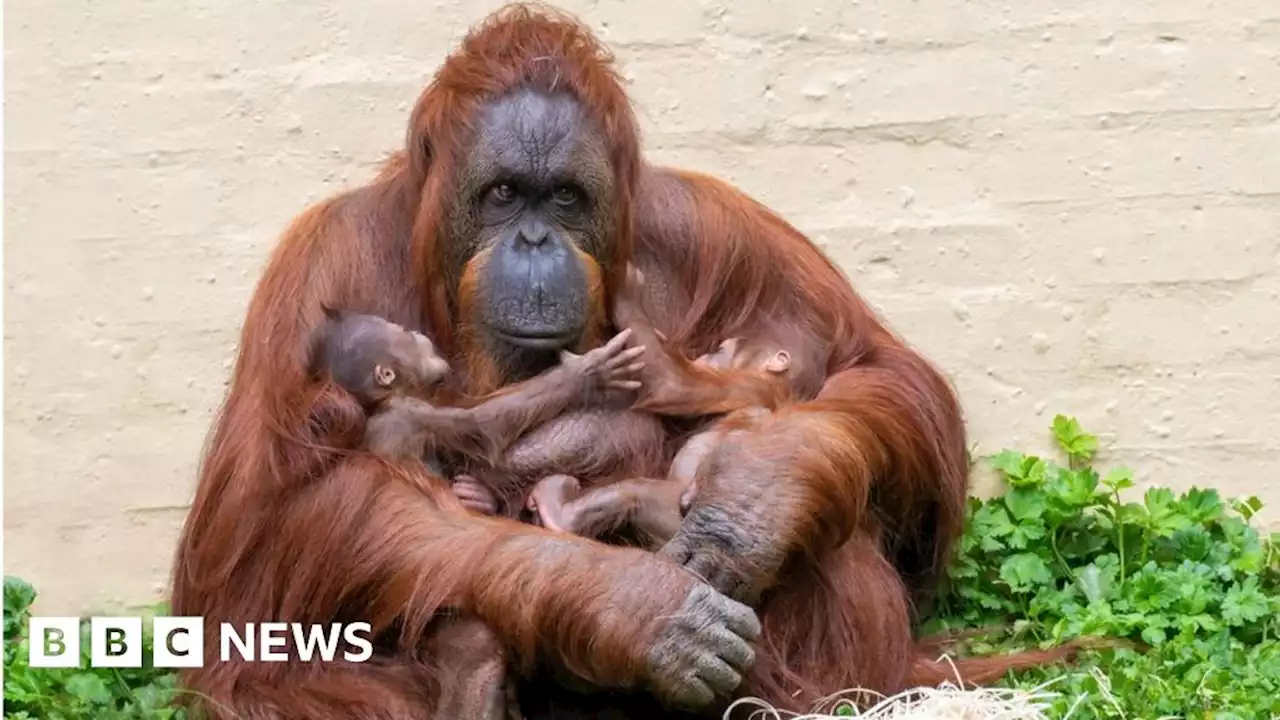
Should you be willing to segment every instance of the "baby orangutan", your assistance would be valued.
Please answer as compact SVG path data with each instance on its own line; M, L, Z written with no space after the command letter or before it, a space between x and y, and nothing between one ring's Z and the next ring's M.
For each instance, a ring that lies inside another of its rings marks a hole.
M705 463L726 438L727 430L713 428L693 435L682 445L672 461L665 479L631 478L581 492L578 478L560 474L548 476L537 483L528 499L528 507L536 512L543 527L596 538L625 526L650 548L657 549L675 534L696 493L697 479ZM724 340L717 349L696 359L694 365L725 370L755 372L784 384L789 384L792 359L789 352L771 340L734 337ZM768 414L767 408L755 407L737 411L748 414Z
M509 387L463 407L434 405L427 401L450 372L449 366L428 337L373 315L327 310L327 320L313 345L312 368L317 375L328 376L356 397L369 415L363 440L364 448L386 459L398 462L424 460L438 472L435 453L448 450L491 459L524 432L570 408L593 402L599 395L613 389L634 390L641 387L636 375L643 369L643 347L628 346L632 332L623 330L604 345L580 355L562 351L560 364L531 379Z

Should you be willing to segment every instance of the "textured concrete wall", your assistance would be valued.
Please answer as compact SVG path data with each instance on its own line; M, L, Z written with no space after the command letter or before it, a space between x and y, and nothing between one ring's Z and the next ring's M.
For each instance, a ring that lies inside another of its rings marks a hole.
M1257 493L1280 506L1280 83L1280 6L1272 0L862 0L580 0L569 4L613 43L633 84L651 158L721 174L775 208L820 242L894 326L955 378L980 448L1042 447L1054 412L1073 413L1103 435L1105 460L1130 463L1145 482L1215 484L1232 493ZM383 153L399 145L408 109L426 78L466 27L496 3L347 0L331 3L240 0L12 0L5 7L5 546L5 570L36 581L48 608L73 610L108 601L149 601L162 592L204 434L222 393L245 304L270 246L288 219L309 202L367 179Z

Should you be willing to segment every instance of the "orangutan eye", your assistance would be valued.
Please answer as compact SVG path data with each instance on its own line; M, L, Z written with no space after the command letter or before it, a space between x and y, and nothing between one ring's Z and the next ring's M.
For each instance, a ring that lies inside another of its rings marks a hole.
M563 185L556 188L553 192L553 201L558 205L562 207L569 207L577 204L581 199L581 194L576 188L567 185Z
M489 196L492 201L497 204L502 205L508 204L516 199L516 189L512 184L506 183L499 183L491 188L489 192Z

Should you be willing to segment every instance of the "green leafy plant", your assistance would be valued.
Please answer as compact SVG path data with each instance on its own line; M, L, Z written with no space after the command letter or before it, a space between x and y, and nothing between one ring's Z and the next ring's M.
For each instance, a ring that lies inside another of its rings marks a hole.
M1066 464L1005 449L990 459L1009 487L998 498L969 500L967 526L936 616L926 625L925 632L994 627L1000 630L960 644L959 651L979 653L1054 646L1075 638L1095 636L1127 641L1106 649L1086 651L1074 666L1040 669L1007 679L1007 684L1031 687L1052 679L1062 698L1056 710L1063 714L1075 704L1071 718L1280 718L1280 537L1265 538L1248 522L1263 505L1256 497L1226 503L1216 491L1193 488L1179 495L1163 487L1148 488L1138 501L1124 498L1134 486L1132 473L1121 467L1100 474L1092 465L1099 443L1073 419L1059 416L1053 420L1052 433L1066 457Z
M4 632L5 636L4 717L8 720L182 720L188 717L184 710L173 706L172 700L176 691L176 677L172 672L146 665L142 668L89 668L90 649L87 622L81 625L81 668L31 668L28 663L28 638L26 634L31 606L38 594L30 584L20 579L6 576L4 588ZM145 635L142 651L144 663L148 663L152 653L152 640L148 623L144 623Z

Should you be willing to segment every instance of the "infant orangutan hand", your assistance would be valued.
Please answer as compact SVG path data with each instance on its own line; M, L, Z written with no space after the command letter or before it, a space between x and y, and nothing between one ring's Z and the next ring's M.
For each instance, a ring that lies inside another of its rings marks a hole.
M455 495L467 509L484 515L493 515L497 513L498 507L496 495L487 487L470 475L461 474L456 476L452 484L452 489Z

